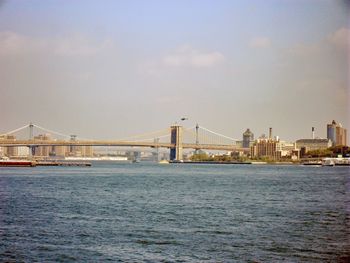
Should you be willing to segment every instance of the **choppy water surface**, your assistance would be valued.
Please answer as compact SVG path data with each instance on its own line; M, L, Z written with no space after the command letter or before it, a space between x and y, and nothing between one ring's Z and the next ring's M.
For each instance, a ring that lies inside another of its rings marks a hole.
M184 165L119 164L115 165L97 165L89 168L67 167L0 168L0 261L49 262L103 262L107 261L136 262L142 261L153 262L163 261L168 262L235 262L248 261L269 262L273 261L304 262L347 262L349 258L350 169L346 167L259 166L219 165Z

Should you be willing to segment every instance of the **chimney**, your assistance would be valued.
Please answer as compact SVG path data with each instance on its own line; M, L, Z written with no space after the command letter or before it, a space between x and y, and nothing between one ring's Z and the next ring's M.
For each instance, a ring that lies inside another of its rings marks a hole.
M269 131L269 138L271 141L272 137L272 128L270 126Z
M312 139L315 139L315 129L316 128L312 127Z

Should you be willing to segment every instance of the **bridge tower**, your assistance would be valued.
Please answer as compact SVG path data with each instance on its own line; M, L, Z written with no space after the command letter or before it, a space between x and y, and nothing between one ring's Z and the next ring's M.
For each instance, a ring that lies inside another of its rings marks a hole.
M34 133L33 129L34 131L34 126L31 121L28 127L29 127L29 140L33 141L31 140L33 140ZM35 146L30 145L29 148L29 158L32 159L35 153Z
M196 127L196 143L195 141L197 148L195 150L195 154L198 154L199 152L198 146L199 144L199 126L197 122L195 129Z
M178 161L183 160L183 155L182 140L183 134L182 136L183 131L183 127L178 125L174 125L172 126L171 127L171 144L175 144L175 147L170 149L170 160L176 160Z

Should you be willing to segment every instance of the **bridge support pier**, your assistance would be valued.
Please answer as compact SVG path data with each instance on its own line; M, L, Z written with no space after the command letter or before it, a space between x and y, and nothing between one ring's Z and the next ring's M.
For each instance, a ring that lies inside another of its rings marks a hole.
M170 160L173 161L178 161L183 160L183 156L182 137L183 127L178 125L173 125L175 126L171 126L171 144L174 144L175 146L175 147L170 149Z
M37 146L30 145L29 147L28 145L29 151L29 156L28 156L30 160L34 158L35 152L35 147Z

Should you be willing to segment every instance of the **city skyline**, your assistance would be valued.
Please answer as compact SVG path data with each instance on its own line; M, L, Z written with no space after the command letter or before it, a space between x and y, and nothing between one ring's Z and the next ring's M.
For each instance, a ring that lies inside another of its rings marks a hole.
M185 127L181 121L189 119L184 117L179 121L172 124L169 128L142 134L134 134L131 136L123 138L113 138L112 140L119 141L140 141L140 138L147 140L153 139L154 140L166 137L171 138L171 131L173 127L180 126L191 134L193 142L198 141L195 137L195 132L190 130L195 130L200 129L208 132L213 135L246 145L250 142L259 140L260 139L273 139L279 141L296 143L296 141L305 139L310 140L319 139L323 140L325 139L331 141L333 146L338 146L340 145L347 146L347 129L339 122L333 120L326 125L327 136L323 137L317 136L315 132L315 127L311 127L310 136L308 137L295 139L295 140L288 141L274 133L273 127L270 126L267 133L262 133L258 136L254 136L254 133L249 127L242 133L240 138L234 138L215 132L197 124L191 127ZM74 134L66 134L39 126L31 122L28 124L13 130L0 133L0 137L4 138L9 137L13 139L27 140L30 139L37 139L40 137L49 137L55 140L75 140L88 141L97 139L95 138L85 138L80 135Z
M316 127L316 136L327 138L326 125L334 119L349 130L349 21L349 8L346 1L263 1L234 2L228 1L179 1L174 2L150 1L106 1L102 4L94 1L77 1L73 2L57 1L0 1L0 77L2 81L0 90L1 134L31 121L64 133L78 134L85 138L120 138L168 127L184 116L189 118L183 125L203 125L240 140L243 132L249 127L257 138L273 126L274 134L287 141L311 137L311 127Z

